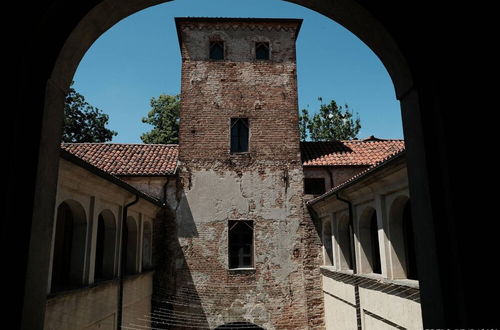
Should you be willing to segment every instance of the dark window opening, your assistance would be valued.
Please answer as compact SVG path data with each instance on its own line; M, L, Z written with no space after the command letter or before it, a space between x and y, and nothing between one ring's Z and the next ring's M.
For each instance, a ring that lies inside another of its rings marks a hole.
M96 280L100 280L104 278L104 253L105 231L104 217L100 214L98 217L97 236L96 248L95 271L95 276L94 276Z
M151 224L147 222L144 224L143 237L143 251L142 268L143 270L147 270L152 268L152 235Z
M222 41L211 41L209 44L209 58L213 60L223 60L224 58L224 42Z
M378 235L378 230L377 217L376 212L373 212L370 222L371 245L371 264L372 272L375 273L381 274L381 266L380 253Z
M411 211L410 202L408 201L405 206L403 212L403 228L406 257L407 264L406 267L406 275L408 279L418 280L417 271L416 257L413 227L411 215Z
M69 287L71 283L70 275L71 269L71 256L73 247L72 244L74 221L72 212L66 203L62 203L58 209L57 215L56 232L54 246L53 266L52 273L52 292L59 291Z
M347 269L352 270L354 263L354 257L353 253L354 249L354 233L353 229L352 222L349 218L343 218L338 224L338 241L342 257L341 264L342 269Z
M325 252L324 264L328 266L332 266L334 265L333 260L333 251L332 236L332 232L331 221L327 220L323 227L323 244Z
M228 251L229 267L230 269L241 268L253 268L253 221L241 220L236 221L231 219L228 224L228 244L229 246Z
M124 253L125 259L125 275L133 274L137 273L137 267L136 263L137 259L137 243L138 239L137 234L137 227L135 221L132 217L129 217L125 223L123 234L124 245L123 243L124 250L121 252Z
M307 194L320 195L324 193L325 193L326 188L325 187L325 182L324 178L304 178L304 193Z
M222 329L226 330L230 330L254 329L259 329L263 330L263 328L251 323L245 322L234 322L226 324L225 324L218 327L214 330L222 330Z
M249 128L248 118L231 118L231 148L230 146L231 153L248 152Z
M270 56L269 55L269 43L267 42L256 42L255 51L257 61L258 60L269 60Z

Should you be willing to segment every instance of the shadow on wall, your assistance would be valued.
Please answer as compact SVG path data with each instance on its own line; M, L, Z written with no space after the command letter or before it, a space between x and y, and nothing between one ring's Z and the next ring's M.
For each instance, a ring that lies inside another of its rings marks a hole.
M177 221L177 229L178 237L185 238L194 237L198 237L199 234L197 230L188 200L183 189L176 188L179 191L177 196L178 204L176 214L179 217L176 220L174 215L173 223Z
M155 329L175 329L210 328L198 293L179 241L180 232L194 236L198 235L189 207L185 207L186 219L182 218L181 228L179 229L174 212L167 208L160 211L155 222L154 253L156 268L153 285L152 309L151 316L152 320L151 327Z

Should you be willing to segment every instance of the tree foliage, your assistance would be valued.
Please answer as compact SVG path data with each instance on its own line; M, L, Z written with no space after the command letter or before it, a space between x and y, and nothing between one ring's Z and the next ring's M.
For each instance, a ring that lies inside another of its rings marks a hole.
M70 86L68 94L66 96L65 101L62 142L70 143L93 142L102 142L111 141L113 137L118 133L105 127L108 123L109 117L107 114L102 113L102 111L86 102L84 96L75 91L75 89Z
M179 140L179 121L180 95L170 95L162 94L157 98L152 97L150 103L151 109L147 116L142 118L142 122L152 125L153 129L149 132L145 133L140 137L142 141L147 144L176 144Z
M355 120L349 109L348 105L340 106L333 100L326 104L321 103L323 102L321 97L317 99L321 102L319 112L311 116L309 114L308 109L302 109L301 113L299 116L299 125L301 140L304 141L308 139L312 141L323 141L346 140L355 139L361 127L359 115Z

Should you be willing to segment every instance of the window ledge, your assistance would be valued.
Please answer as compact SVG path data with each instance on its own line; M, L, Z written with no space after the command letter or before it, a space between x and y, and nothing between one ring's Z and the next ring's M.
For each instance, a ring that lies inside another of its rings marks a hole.
M361 274L357 274L350 270L338 270L334 268L336 267L330 266L320 266L320 269L323 269L329 272L335 273L355 276L356 277L365 278L378 281L384 283L397 285L411 288L415 289L419 289L419 284L418 280L402 279L389 279L380 274L375 273Z
M256 270L256 268L248 267L244 267L240 268L229 268L228 271L231 272L255 272Z
M333 272L335 272L350 275L354 275L354 274L353 270L347 269L343 270L339 270L334 267L336 266L330 266L322 265L324 266L320 266L320 268Z
M246 151L244 152L230 152L229 155L232 156L241 156L250 155L250 151Z

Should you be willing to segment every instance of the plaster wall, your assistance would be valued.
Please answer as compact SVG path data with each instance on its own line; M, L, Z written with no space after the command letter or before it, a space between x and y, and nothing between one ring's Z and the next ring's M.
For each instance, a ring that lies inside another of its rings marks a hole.
M91 287L82 288L77 290L61 293L49 297L46 304L44 329L50 330L81 329L107 329L112 330L116 329L118 301L118 281L114 280L100 283ZM128 278L124 280L124 318L123 325L128 326L135 324L146 326L150 325L149 321L141 321L140 319L149 319L150 304L152 293L152 283L153 273L151 272L137 276Z
M348 329L357 329L356 314L356 308L337 299L326 293L324 294L325 314L325 329L337 329L341 330Z
M166 183L168 186L170 182L175 181L175 177L173 176L120 176L120 179L124 181L135 188L149 195L158 199L163 200L165 195L164 188Z
M378 291L360 287L360 300L361 308L384 319L403 327L407 329L422 329L423 327L420 303L406 297L402 297ZM383 327L373 327L373 329L386 329ZM366 327L367 330L372 328Z
M327 329L349 329L358 327L357 322L365 329L393 329L398 326L408 329L423 329L418 282L414 280L393 280L394 268L389 216L391 208L394 204L402 199L407 200L409 196L405 162L399 159L374 175L371 175L341 191L340 195L353 203L353 213L355 232L355 246L357 273L341 269L340 251L339 240L334 236L338 234L338 221L348 215L347 204L333 197L313 206L320 217L333 216L334 266L321 266L322 272L323 287L325 298L325 324ZM376 210L377 214L379 245L379 251L382 269L382 274L359 274L365 272L367 262L367 256L361 247L360 222L368 209ZM356 314L356 307L361 317L358 321ZM360 292L356 301L356 290Z
M301 257L305 254L300 238L302 234L303 214L301 199L302 176L300 167L293 168L273 167L268 166L260 170L247 169L240 174L229 171L204 170L192 171L190 177L191 189L184 189L176 211L177 231L180 248L184 253L178 255L175 274L185 274L189 269L189 276L177 278L175 296L182 297L184 292L196 289L196 296L203 308L208 326L215 327L228 322L245 320L259 325L267 329L276 329L292 327L305 327L307 323L306 306L306 295L303 285L303 261ZM254 220L254 267L250 269L228 269L228 220ZM288 172L289 182L285 184L283 177Z

